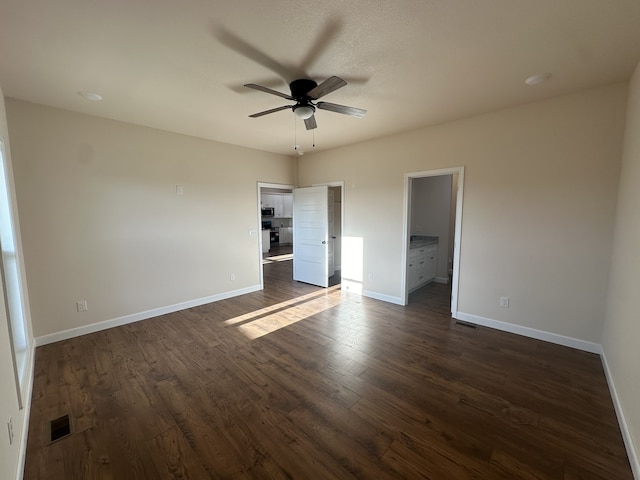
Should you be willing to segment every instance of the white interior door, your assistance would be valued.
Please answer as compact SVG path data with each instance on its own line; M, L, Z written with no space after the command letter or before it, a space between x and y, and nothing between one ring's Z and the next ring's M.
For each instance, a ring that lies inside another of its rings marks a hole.
M328 193L328 186L298 188L293 190L293 279L299 281L324 287L328 287Z

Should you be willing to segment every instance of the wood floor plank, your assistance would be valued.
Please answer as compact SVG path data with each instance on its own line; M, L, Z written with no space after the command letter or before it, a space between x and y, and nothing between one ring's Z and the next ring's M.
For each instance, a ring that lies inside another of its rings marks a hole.
M440 454L450 460L457 459L462 463L476 466L485 464L489 461L493 447L481 437L475 438L460 428L451 428L436 415L422 416L416 413L410 414L397 411L392 415L388 414L390 404L379 402L375 403L367 399L363 399L351 409L357 415L373 423L384 425L394 439L394 443L399 441L403 442L409 437L418 439L431 450L435 449L439 450ZM412 441L412 445L417 442Z
M393 305L331 288L323 289L291 280L291 261L265 263L265 290L40 347L36 349L34 379L24 479L37 479L305 479L402 478L457 479L633 479L600 358L592 354L483 327L471 328L456 323L449 314L450 292L447 285L431 284L411 294L407 306ZM51 444L47 422L64 414L72 416L72 434Z
M332 409L330 417L315 406L299 407L287 415L295 425L302 425L315 444L334 458L348 471L356 478L398 479L400 474L382 461L382 457L387 450L392 440L389 435L381 435L370 425L364 427L353 428L341 418L346 416L348 410L340 411L336 408ZM367 422L360 421L361 426ZM370 430L375 430L372 436Z
M194 452L177 427L172 427L148 441L150 449L158 452L158 455L154 455L153 460L159 472L159 478L178 479L188 479L207 478L209 475L202 465L199 456Z
M290 421L287 417L276 412L265 406L257 406L245 412L245 419L250 422L247 425L260 443L270 445L270 452L289 478L299 479L310 478L321 478L352 479L356 477L352 474L340 463L339 459L333 457L318 446L306 431Z
M29 433L29 441L27 453L29 461L25 463L24 474L24 478L38 479L49 478L62 479L69 478L65 474L64 455L67 445L60 442L49 445L46 439L45 426L39 426L40 428L31 423ZM46 448L37 448L33 445L47 445ZM38 443L34 442L32 438L38 438ZM38 430L43 430L41 434Z
M440 449L418 445L413 438L405 434L400 441L395 441L383 458L408 479L418 478L433 479L454 479L458 480L491 478L500 480L510 478L495 470L490 473L472 462L458 463Z
M203 415L199 407L190 396L184 394L179 383L169 382L159 382L158 388L171 411L171 415L177 426L193 451L197 454L208 474L212 476L229 477L240 470L238 462L238 453L224 441L224 436L219 427L212 422L208 415ZM216 412L211 412L212 416Z

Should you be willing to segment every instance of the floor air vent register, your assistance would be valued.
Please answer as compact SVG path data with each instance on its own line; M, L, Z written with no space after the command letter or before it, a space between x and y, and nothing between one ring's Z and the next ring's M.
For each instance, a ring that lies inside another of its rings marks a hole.
M478 328L477 325L467 322L459 320L457 320L454 322L458 325L463 326L469 328L476 329Z
M52 420L49 423L50 443L52 443L68 436L71 434L71 427L70 418L68 414Z

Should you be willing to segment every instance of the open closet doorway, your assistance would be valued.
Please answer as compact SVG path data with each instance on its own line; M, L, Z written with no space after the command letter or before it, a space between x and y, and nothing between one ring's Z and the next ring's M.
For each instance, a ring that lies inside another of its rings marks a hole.
M342 232L343 204L343 182L329 185L329 234L330 238L329 249L329 286L341 284L342 248Z
M463 200L464 167L453 168L405 174L404 230L405 246L403 253L404 279L402 292L405 306L411 301L410 293L424 292L430 288L435 290L432 283L448 285L451 299L450 304L452 315L457 315L461 227Z

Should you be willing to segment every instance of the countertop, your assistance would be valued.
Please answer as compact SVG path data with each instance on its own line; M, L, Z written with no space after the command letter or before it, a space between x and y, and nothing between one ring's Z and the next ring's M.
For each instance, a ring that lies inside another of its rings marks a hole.
M282 226L273 226L269 228L263 228L263 230L278 231L282 230L283 229L288 229L286 228L292 229L292 227Z
M425 246L437 244L439 243L439 236L430 236L412 235L410 238L410 249L419 248Z

